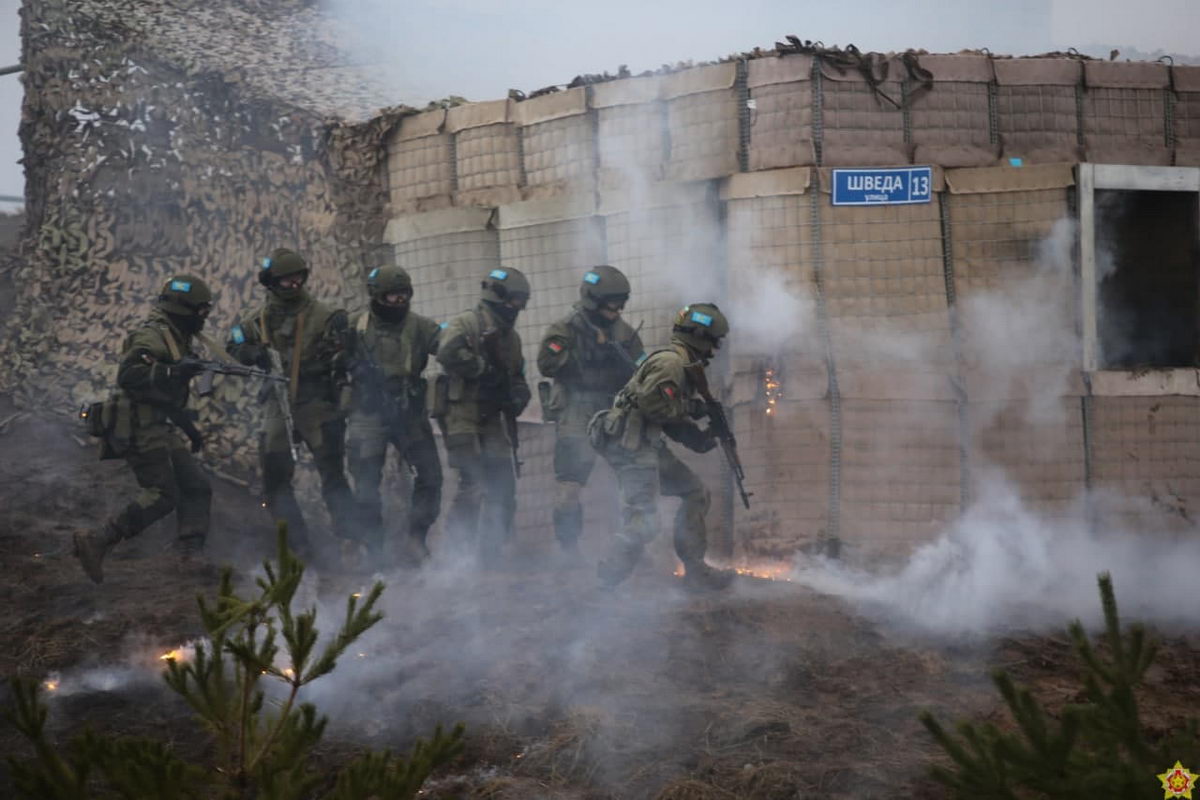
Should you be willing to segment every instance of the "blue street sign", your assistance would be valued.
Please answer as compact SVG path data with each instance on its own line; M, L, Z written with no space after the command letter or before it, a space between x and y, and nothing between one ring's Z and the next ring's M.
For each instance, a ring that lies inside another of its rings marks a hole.
M932 198L932 169L929 165L903 168L833 169L832 205L879 205L929 203Z

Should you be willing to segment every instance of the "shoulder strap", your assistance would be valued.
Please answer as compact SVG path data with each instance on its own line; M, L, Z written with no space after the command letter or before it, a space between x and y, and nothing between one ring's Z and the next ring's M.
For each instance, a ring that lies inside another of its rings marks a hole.
M291 357L289 384L289 401L295 403L298 390L299 375L302 352L304 329L308 308L300 310L296 320L295 335Z
M370 311L362 311L355 321L355 329L360 334L364 334L368 331L370 322Z
M159 329L172 360L177 362L181 360L182 356L181 349L170 329L169 326L163 325Z
M259 313L259 330L261 343L267 347L272 347L272 338L269 330L267 326L267 306L264 304Z

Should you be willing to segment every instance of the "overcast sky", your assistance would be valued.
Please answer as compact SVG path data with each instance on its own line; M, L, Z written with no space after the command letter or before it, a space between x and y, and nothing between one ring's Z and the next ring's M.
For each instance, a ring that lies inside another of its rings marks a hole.
M1112 45L1195 54L1200 50L1200 0L910 0L856 0L852 2L801 0L614 0L584 3L579 0L323 0L324 4L350 21L359 40L347 43L362 60L385 65L394 101L417 105L455 93L476 100L501 98L509 87L529 90L567 81L580 72L612 71L623 62L636 72L679 60L705 60L770 44L788 32L829 45L853 43L865 50L902 50L910 47L941 51L986 47L997 53L1025 54L1075 47L1086 52L1091 45ZM0 76L0 195L23 194L18 127L22 87L16 75ZM0 65L19 61L17 0L0 0Z

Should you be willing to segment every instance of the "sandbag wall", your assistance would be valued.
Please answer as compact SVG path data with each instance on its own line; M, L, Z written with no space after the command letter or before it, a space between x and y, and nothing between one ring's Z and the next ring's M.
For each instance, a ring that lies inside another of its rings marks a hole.
M803 309L802 333L769 345L735 336L716 368L733 413L754 503L747 513L736 504L724 467L715 455L691 459L715 488L713 528L735 532L720 547L747 559L787 556L798 547L836 545L865 558L894 557L927 540L988 492L1011 490L1038 514L1072 515L1082 488L1111 486L1126 493L1200 498L1184 456L1187 399L1156 406L1149 400L1102 397L1079 372L1072 164L1081 160L1144 164L1190 163L1200 149L1200 82L1193 68L1060 57L1010 59L978 54L862 57L821 51L737 61L595 84L526 99L465 105L405 120L392 147L390 191L396 220L432 219L441 207L496 209L486 226L496 236L498 261L524 269L534 284L533 300L521 323L532 383L536 343L548 322L567 311L584 268L610 262L630 274L635 293L626 314L650 347L666 342L670 315L679 304L702 296L722 299L730 309L755 307L755 286L781 281ZM935 197L932 203L868 208L833 207L829 167L912 164L934 166ZM548 541L552 478L536 401L525 416L531 455L522 484L522 520L533 538ZM439 172L420 189L406 152L432 152L451 153L454 173ZM469 306L474 298L433 277L417 291ZM1149 452L1133 475L1116 454L1120 445ZM611 521L611 511L588 504L590 522Z

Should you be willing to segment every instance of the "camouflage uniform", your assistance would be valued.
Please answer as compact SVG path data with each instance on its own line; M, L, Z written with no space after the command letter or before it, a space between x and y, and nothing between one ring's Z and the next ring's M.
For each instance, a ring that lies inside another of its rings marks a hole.
M571 314L549 326L539 347L537 361L539 373L554 380L543 398L543 418L556 424L554 467L557 484L553 514L556 537L565 550L573 551L582 532L582 508L580 495L593 469L596 453L587 441L586 424L596 412L610 407L615 395L632 376L635 366L644 356L642 343L636 331L622 320L597 320L594 311L580 302L575 305Z
M264 306L245 315L232 329L226 348L240 363L270 367L269 347L277 352L284 375L289 377L288 391L296 439L307 445L320 478L323 498L337 531L354 518L355 505L344 471L345 419L337 404L337 385L334 363L346 337L347 313L323 303L301 289L289 298L273 290ZM293 491L294 465L283 412L270 387L264 387L265 419L259 443L260 466L266 505L273 518L287 521L293 542L302 551L310 546L307 527ZM296 254L278 249L265 263L272 263Z
M450 320L442 332L437 358L445 374L447 404L438 421L445 436L448 464L458 472L459 484L448 514L448 530L459 542L478 542L485 558L495 558L502 545L512 537L516 505L516 480L502 414L520 415L530 400L530 391L526 381L520 337L513 328L517 312L503 310L495 292L496 275L504 275L505 282L521 282L524 298L528 298L528 284L516 269L494 269L484 283L484 299L477 307ZM496 338L491 346L484 341L485 335Z
M426 535L439 515L443 477L440 460L425 405L426 383L422 375L431 354L436 354L440 325L406 308L397 316L373 300L371 308L356 319L347 350L347 367L352 378L348 442L349 464L368 547L378 560L384 539L380 487L388 444L393 446L404 463L415 472L412 495L408 511L407 556L418 561L428 555ZM367 285L373 297L377 294L375 282L399 276L403 271L395 267L373 270ZM411 283L403 273L404 281L411 296Z
M123 343L117 377L118 394L92 412L108 419L93 423L104 426L102 458L124 457L142 491L98 532L75 536L75 551L88 575L98 583L102 581L101 561L109 549L120 539L131 538L175 510L177 526L177 546L184 555L202 551L210 524L211 487L208 478L191 453L200 449L199 435L192 424L188 407L190 379L199 372L179 363L193 354L193 335L197 335L211 305L211 293L201 280L184 274L168 281L159 300L159 306ZM184 303L190 294L204 313L196 315L172 313L189 309ZM191 449L180 440L178 426L187 428L193 441ZM200 319L188 332L189 317Z
M694 370L702 370L715 344L705 350L694 346L694 337L681 335L678 322L669 348L650 353L618 394L611 408L594 416L587 429L592 443L617 474L621 499L621 529L608 558L601 562L597 571L603 585L612 587L627 578L645 547L658 533L657 497L661 494L682 499L674 521L674 548L685 569L685 576L691 584L715 589L727 584L730 576L705 564L707 542L705 517L710 504L710 494L697 475L669 450L664 436L700 453L710 451L717 443L710 431L701 429L691 420L702 415L703 404L696 396ZM713 304L695 304L680 311L680 317L694 312L709 320L718 312ZM728 330L722 315L721 326Z

